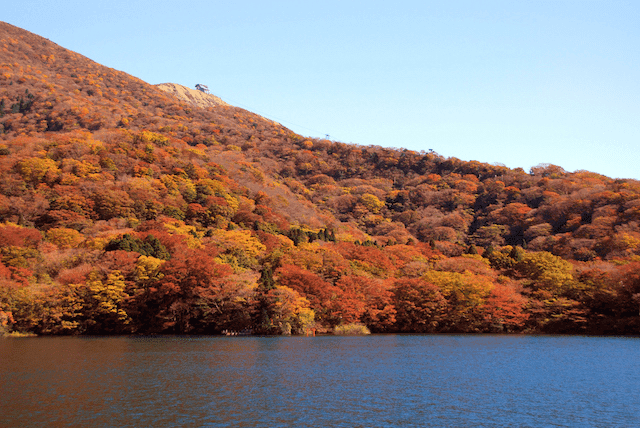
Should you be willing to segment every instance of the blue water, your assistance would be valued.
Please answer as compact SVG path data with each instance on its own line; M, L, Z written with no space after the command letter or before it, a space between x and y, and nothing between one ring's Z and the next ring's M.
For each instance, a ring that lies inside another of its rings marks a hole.
M521 336L378 335L362 337L210 337L18 338L0 339L0 427L411 427L640 427L640 339L628 338Z

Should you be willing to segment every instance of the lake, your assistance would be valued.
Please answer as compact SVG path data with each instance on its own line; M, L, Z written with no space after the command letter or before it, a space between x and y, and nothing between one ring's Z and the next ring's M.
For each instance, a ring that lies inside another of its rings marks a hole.
M85 337L0 338L0 427L408 427L640 427L640 338L558 336L437 335L374 335L359 337Z

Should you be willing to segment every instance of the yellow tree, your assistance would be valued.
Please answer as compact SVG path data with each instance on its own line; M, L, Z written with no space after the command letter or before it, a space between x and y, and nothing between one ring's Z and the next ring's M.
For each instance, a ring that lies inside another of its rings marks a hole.
M46 239L60 248L72 248L76 247L84 241L84 237L81 233L74 229L64 228L52 228L47 231L46 235Z
M466 332L476 331L478 325L482 323L483 317L482 307L494 286L492 279L487 276L473 273L466 271L461 273L455 272L429 271L421 278L436 286L448 303L449 310L444 323L446 330Z
M84 311L86 317L87 333L119 333L125 331L130 319L124 308L125 301L129 297L125 291L126 284L122 275L119 271L114 271L108 274L105 282L101 281L95 273L90 274L89 278L85 286L86 290L85 310Z
M269 315L269 323L268 330L273 333L286 334L304 334L314 327L315 323L315 313L309 306L309 301L294 290L288 287L282 286L278 286L268 291L265 296L266 309Z
M540 252L529 252L524 255L521 261L517 263L516 268L523 275L530 280L530 287L534 290L545 290L550 292L555 295L566 293L572 287L576 285L572 274L573 270L571 263L546 251Z
M528 309L531 316L529 323L537 329L549 332L580 331L584 326L586 321L587 309L584 303L585 297L586 285L576 280L573 275L573 266L567 261L548 252L547 251L526 253L521 261L516 264L516 269L528 279L524 281L531 298Z
M31 157L18 162L17 167L18 172L21 174L25 181L29 182L34 185L44 181L51 182L59 175L60 171L55 160L48 158L41 158Z
M368 193L366 193L361 196L360 201L369 211L373 213L377 213L385 206L384 202L379 200L376 196Z

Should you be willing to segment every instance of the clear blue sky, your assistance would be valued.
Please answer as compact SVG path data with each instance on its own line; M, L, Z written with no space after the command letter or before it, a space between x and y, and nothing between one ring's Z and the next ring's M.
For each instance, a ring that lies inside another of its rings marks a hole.
M191 87L200 82L227 102L266 116L305 136L325 137L348 143L426 150L432 149L444 156L528 168L541 163L551 163L572 171L584 169L616 178L640 178L640 1L586 0L562 1L323 1L269 1L57 0L6 1L0 12L0 19L40 35L107 66L121 70L153 84L171 82Z

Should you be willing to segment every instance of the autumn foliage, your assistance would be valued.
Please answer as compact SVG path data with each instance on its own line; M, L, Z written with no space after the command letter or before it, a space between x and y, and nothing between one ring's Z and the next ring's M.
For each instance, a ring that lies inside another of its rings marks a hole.
M254 332L264 334L312 334L350 325L364 325L373 332L433 333L444 332L637 334L640 321L640 183L634 180L616 180L586 171L568 172L556 165L540 165L528 171L440 156L436 153L356 145L299 136L280 125L234 106L198 108L129 75L105 67L49 41L4 23L0 25L0 332L31 332L41 334L117 334Z

